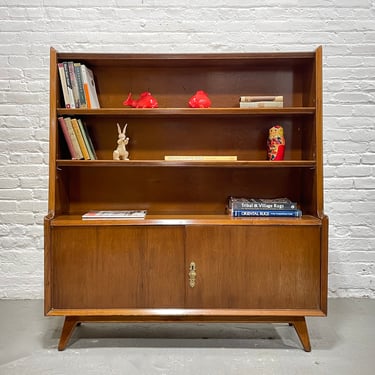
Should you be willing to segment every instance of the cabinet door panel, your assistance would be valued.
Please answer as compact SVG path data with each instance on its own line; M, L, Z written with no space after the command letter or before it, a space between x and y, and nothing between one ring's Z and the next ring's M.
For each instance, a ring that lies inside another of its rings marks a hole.
M202 227L187 227L186 252L186 269L188 269L191 261L195 262L197 275L195 287L190 287L188 279L186 283L187 306L193 308L235 308L258 309L312 309L319 308L320 302L320 226L235 226L200 226Z
M56 228L53 233L53 307L58 308L144 308L183 307L184 301L184 272L183 268L184 260L184 235L183 228L171 227L119 227L77 228Z

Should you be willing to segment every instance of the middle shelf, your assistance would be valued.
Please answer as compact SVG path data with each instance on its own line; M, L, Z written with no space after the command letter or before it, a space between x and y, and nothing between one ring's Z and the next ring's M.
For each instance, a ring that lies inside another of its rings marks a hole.
M279 116L302 115L314 115L316 110L315 107L294 107L272 108L247 108L229 107L227 108L153 108L143 109L131 108L111 108L89 109L73 109L57 108L57 114L63 116L108 116L110 115L132 117L181 116L208 116L254 116L275 115Z
M125 161L121 160L120 161L112 160L74 160L58 159L56 162L57 167L61 167L65 166L70 167L119 167L123 168L134 167L175 167L173 166L179 167L183 166L190 167L207 167L211 168L215 167L222 168L226 167L231 168L288 168L293 167L314 169L316 166L316 161L312 160L294 160L272 161L247 160L227 161L176 161L154 160L129 160Z

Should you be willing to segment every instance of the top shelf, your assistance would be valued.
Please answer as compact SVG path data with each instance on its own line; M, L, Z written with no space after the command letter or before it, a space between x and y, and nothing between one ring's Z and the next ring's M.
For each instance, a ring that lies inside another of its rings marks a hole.
M78 58L82 61L88 61L93 66L106 66L111 67L133 65L144 67L152 66L177 67L190 67L195 66L199 67L228 66L238 68L252 66L264 66L265 64L278 67L278 66L297 65L315 60L315 52L293 52L239 53L191 53L187 54L181 53L153 54L142 53L138 54L130 53L69 53L64 53L58 52L58 60L73 60Z

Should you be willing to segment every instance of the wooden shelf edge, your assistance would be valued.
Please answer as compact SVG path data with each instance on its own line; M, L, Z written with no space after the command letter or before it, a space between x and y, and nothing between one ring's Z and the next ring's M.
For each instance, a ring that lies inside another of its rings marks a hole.
M118 226L137 225L141 226L146 225L235 225L268 226L283 225L290 226L288 225L297 226L315 225L322 226L322 220L316 217L308 215L304 215L300 218L261 218L257 217L251 218L235 218L225 214L209 215L180 215L176 214L164 215L153 215L149 214L145 219L107 220L82 220L81 215L63 215L57 216L49 222L52 227L77 226Z
M316 161L312 160L292 160L274 161L262 160L260 161L256 160L220 161L179 161L151 160L129 160L125 161L109 160L78 160L58 159L55 164L59 167L65 166L74 167L152 167L184 167L182 166L191 167L220 167L241 168L245 167L260 168L283 168L287 167L310 168L316 168Z
M124 116L172 116L207 116L244 115L248 116L253 115L311 115L316 113L316 107L294 107L272 108L241 108L237 107L223 108L144 108L125 108L112 108L90 109L75 109L57 108L57 114L69 116L80 115L89 116L94 115L96 116L101 115L105 116L109 115Z
M73 309L69 308L65 309L61 308L59 309L52 309L46 313L47 316L83 316L84 320L101 321L100 317L108 317L114 321L133 321L140 320L161 321L174 321L178 320L187 321L191 320L220 321L226 320L239 321L276 321L283 317L288 318L295 316L307 316L322 317L326 315L319 309L202 309L168 308L146 309Z

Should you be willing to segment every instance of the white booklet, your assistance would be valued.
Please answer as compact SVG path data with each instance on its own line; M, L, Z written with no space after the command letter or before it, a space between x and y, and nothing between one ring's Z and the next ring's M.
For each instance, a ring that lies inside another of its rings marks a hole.
M148 210L117 210L113 211L89 211L83 215L82 214L82 219L85 220L102 220L125 219L141 219L145 218L147 211Z

